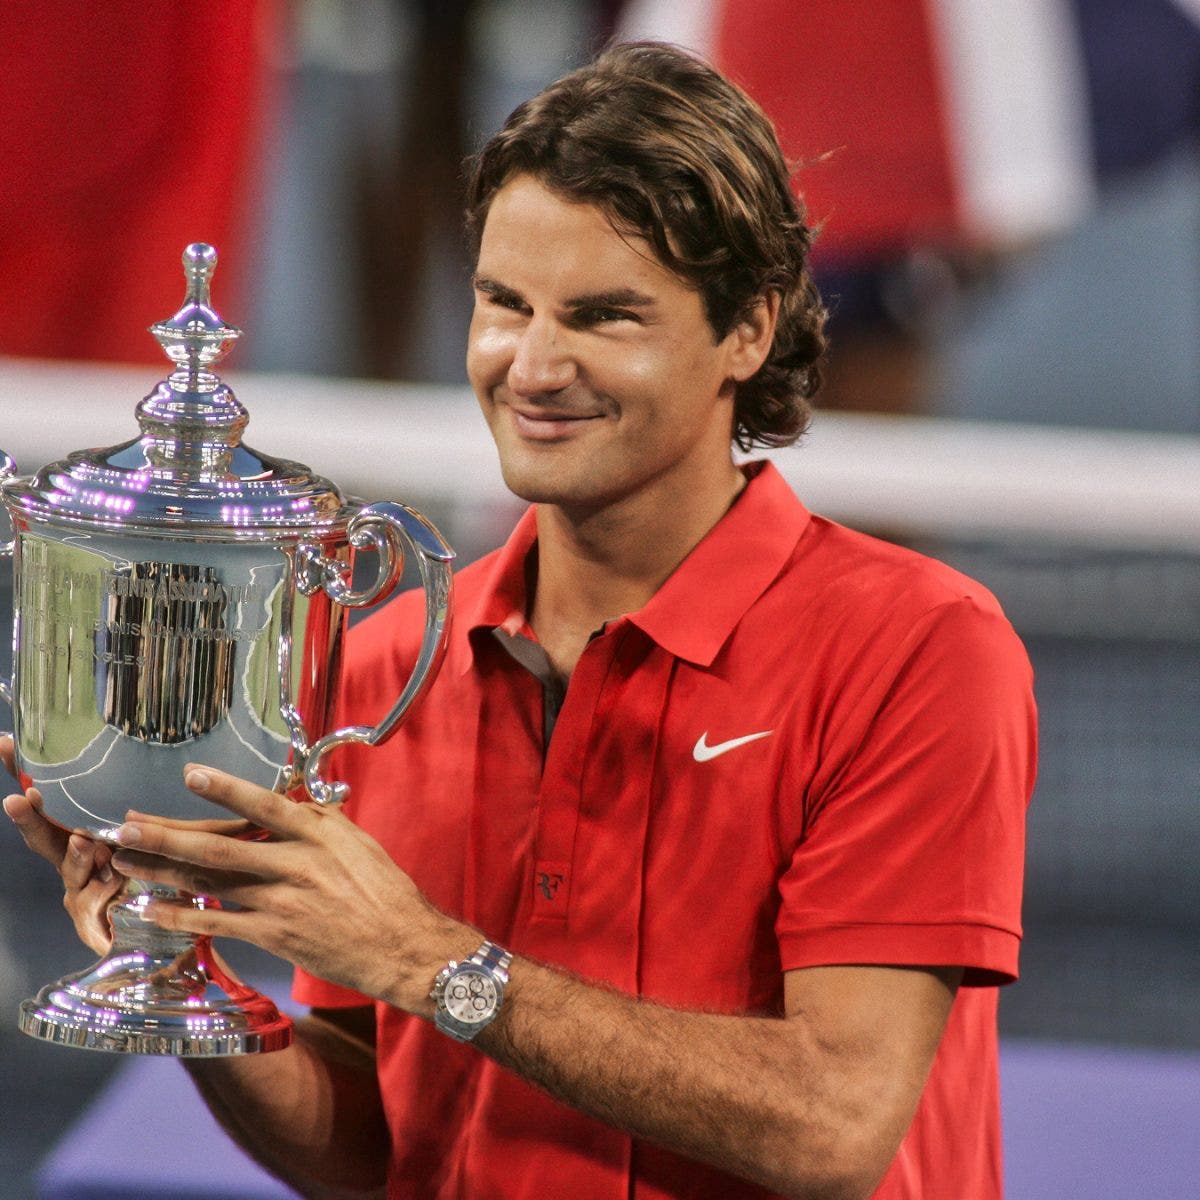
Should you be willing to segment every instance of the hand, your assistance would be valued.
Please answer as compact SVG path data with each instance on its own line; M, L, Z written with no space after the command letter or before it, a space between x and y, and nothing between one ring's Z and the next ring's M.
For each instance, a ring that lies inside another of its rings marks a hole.
M99 954L106 954L111 944L111 933L107 913L110 904L124 886L124 879L112 870L110 848L79 832L70 833L43 816L42 798L35 788L25 792L8 795L3 802L4 811L17 827L27 846L49 862L59 873L65 887L64 904L82 941ZM0 761L14 774L14 743L10 735L0 736Z
M246 940L323 978L425 1016L433 1012L427 993L438 970L451 958L465 956L475 949L481 937L436 911L378 843L337 810L295 801L211 768L189 765L184 772L187 787L269 833L269 840L250 841L215 833L210 822L164 821L132 811L116 836L120 846L112 865L124 874L236 905L237 911L155 903L147 915L164 928Z

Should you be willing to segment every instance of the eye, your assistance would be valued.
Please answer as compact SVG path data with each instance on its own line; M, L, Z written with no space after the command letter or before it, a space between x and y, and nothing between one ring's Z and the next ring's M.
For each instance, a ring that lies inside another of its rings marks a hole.
M628 310L602 306L578 309L574 314L574 323L582 327L606 324L622 321L638 321L636 315Z
M476 284L474 289L475 293L476 304L489 308L518 313L527 312L527 307L522 297L516 292L503 287L497 286L488 281L484 283Z
M522 312L525 306L519 296L511 293L484 293L486 300L489 305L511 311Z

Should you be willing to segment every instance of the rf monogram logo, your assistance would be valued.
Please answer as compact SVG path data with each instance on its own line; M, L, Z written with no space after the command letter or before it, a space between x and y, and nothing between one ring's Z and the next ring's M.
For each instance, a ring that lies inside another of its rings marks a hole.
M533 880L534 885L533 902L533 913L544 920L563 922L567 920L571 893L571 865L568 860L538 859L534 863Z
M540 872L537 876L537 885L546 900L553 900L565 877L560 873Z

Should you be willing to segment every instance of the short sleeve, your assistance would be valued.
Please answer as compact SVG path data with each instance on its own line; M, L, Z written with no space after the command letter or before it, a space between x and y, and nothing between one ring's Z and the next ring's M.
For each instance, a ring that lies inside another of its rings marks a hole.
M933 608L901 634L894 649L874 665L853 709L830 718L837 726L826 731L827 758L807 798L804 831L780 884L781 905L776 925L783 969L837 964L962 965L966 986L1005 983L1017 977L1026 808L1032 791L1036 759L1036 721L1031 670L1023 646L996 606L967 597Z

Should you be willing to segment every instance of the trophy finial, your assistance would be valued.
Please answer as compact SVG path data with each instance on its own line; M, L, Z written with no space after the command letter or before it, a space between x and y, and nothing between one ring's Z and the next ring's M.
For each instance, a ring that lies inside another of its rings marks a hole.
M210 284L218 259L216 248L206 243L197 242L187 246L183 252L182 261L186 283L184 304L172 318L149 327L167 355L180 369L177 375L185 377L190 389L210 373L205 369L222 359L240 334L241 330L226 324L210 304Z
M217 265L218 256L215 248L208 243L191 243L183 250L182 263L188 284L186 300L207 307L210 302L209 290L212 276Z
M149 328L176 369L138 405L137 418L143 432L142 446L149 464L157 471L222 475L228 472L231 452L238 444L249 415L231 391L210 368L224 357L242 331L225 323L211 305L210 287L218 256L214 246L200 242L187 245L181 258L187 287L183 305L172 317Z

